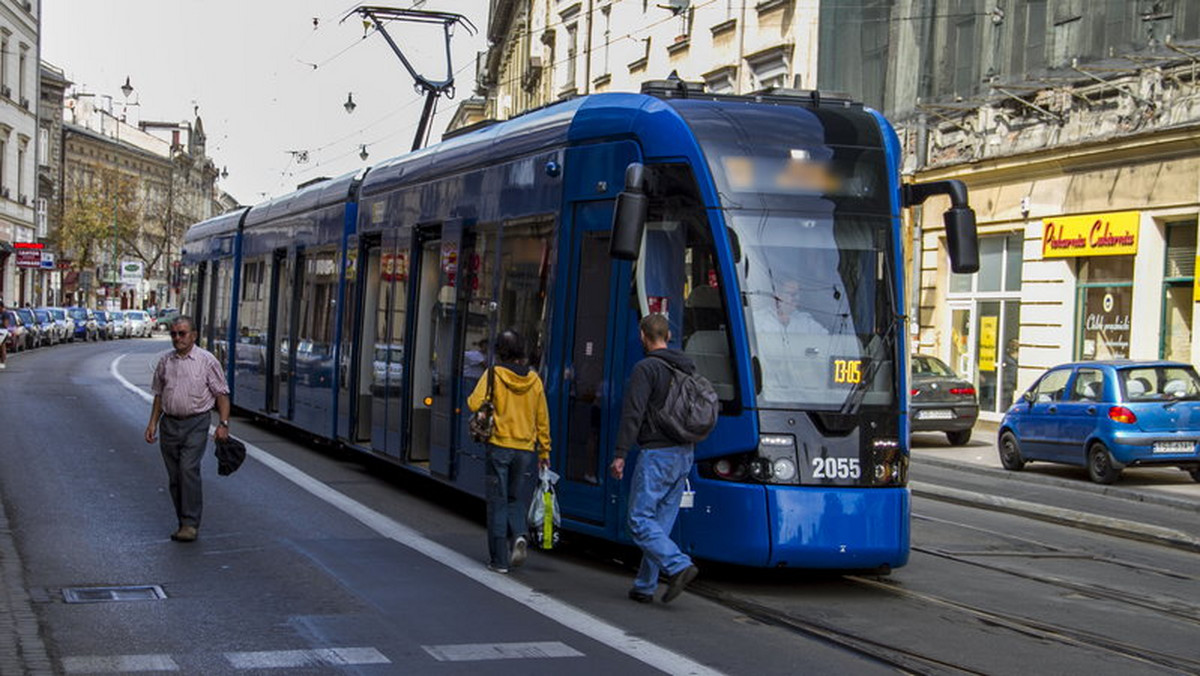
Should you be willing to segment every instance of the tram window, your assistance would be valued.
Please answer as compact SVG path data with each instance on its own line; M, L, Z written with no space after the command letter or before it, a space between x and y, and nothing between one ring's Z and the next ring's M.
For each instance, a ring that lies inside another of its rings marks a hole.
M737 403L736 380L731 358L728 315L717 265L717 257L706 214L690 169L685 165L658 165L652 167L649 184L651 201L647 219L646 256L639 264L638 279L646 298L646 310L653 312L664 312L670 321L672 334L679 337L682 349L695 362L700 373L710 380L727 411Z
M514 329L525 339L529 366L538 371L544 354L548 290L551 283L550 272L553 247L553 220L545 219L534 221L505 224L499 245L501 281L498 296L499 301L497 330ZM485 278L490 280L494 260L487 260L490 256L483 256L480 288L485 289ZM476 293L472 297L491 299L490 288L488 294Z
M332 379L333 326L338 270L335 251L320 251L305 257L304 286L302 290L296 363L298 375L306 382L315 386L327 386Z
M230 259L217 266L214 281L213 310L209 318L213 328L211 350L223 366L228 366L228 345L229 319L231 314L233 265Z
M235 357L238 367L260 370L265 366L265 340L269 318L266 288L266 278L267 260L263 258L258 260L248 261L243 264L242 291L238 314L239 324Z

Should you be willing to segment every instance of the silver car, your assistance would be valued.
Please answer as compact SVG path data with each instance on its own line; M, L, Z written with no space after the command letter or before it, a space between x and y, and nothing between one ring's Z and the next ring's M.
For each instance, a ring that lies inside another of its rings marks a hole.
M129 332L131 337L150 337L152 334L153 326L148 313L140 310L129 310L125 312L126 321L129 326Z

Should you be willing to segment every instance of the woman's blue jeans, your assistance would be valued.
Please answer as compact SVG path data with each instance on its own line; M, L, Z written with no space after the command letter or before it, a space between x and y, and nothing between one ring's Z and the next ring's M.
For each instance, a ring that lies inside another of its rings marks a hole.
M686 478L693 462L693 450L690 446L644 449L639 451L632 477L628 510L628 522L633 542L644 552L633 590L645 594L653 594L657 588L660 570L671 576L692 565L692 561L670 537L679 509Z
M488 538L490 562L494 568L508 568L511 542L516 536L528 533L527 515L534 485L534 468L536 464L536 456L534 452L503 447L488 444L487 450L485 478L487 507Z

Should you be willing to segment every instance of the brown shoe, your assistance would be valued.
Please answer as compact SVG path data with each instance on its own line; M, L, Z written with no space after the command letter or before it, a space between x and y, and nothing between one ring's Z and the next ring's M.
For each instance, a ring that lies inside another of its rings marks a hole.
M175 533L171 535L171 539L178 542L192 542L196 540L198 535L198 530L196 527L188 525L182 525Z

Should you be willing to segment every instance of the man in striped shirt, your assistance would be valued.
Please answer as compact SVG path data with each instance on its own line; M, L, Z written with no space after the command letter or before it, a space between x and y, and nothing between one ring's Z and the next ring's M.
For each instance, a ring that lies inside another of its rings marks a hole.
M163 355L155 366L152 383L153 401L150 421L145 431L145 442L153 443L161 430L160 448L168 474L170 492L180 526L170 539L181 542L193 542L197 537L202 508L201 461L207 445L207 433L214 403L220 415L214 438L220 440L228 439L230 412L229 390L219 361L209 352L195 345L196 333L191 317L180 315L171 322L170 334L174 350Z

